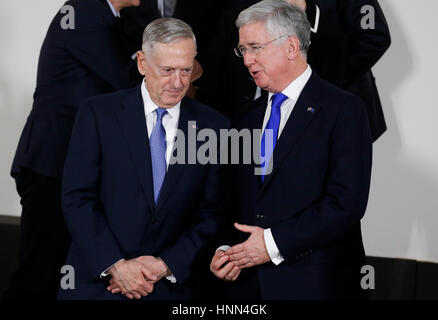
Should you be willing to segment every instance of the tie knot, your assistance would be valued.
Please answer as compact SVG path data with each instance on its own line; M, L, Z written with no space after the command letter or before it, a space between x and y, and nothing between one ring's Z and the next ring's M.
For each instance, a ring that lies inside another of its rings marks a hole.
M155 110L157 115L157 121L161 121L163 116L167 113L167 110L163 108L159 108L161 107L158 108Z
M280 108L280 107L284 101L288 99L289 98L285 95L281 93L275 93L277 94L273 94L272 99L272 108Z

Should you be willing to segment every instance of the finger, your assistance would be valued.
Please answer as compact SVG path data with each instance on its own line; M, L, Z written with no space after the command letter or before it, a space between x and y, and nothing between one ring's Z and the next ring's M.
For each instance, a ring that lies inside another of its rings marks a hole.
M143 295L143 297L148 295L148 293L144 290L138 290L138 292L142 297Z
M234 266L229 273L225 276L225 280L231 281L234 277L239 271L240 270L239 267L235 266Z
M246 258L246 253L243 251L242 251L229 255L230 261L235 261L240 260L244 258Z
M241 267L244 265L245 265L252 261L248 258L245 257L239 260L234 260L233 263L238 266Z
M255 264L252 262L250 261L245 264L239 265L239 268L242 269L253 267Z
M125 294L125 296L129 299L133 299L133 295L132 294L128 292L128 293Z
M217 275L220 279L224 279L226 275L230 272L235 265L232 263L227 263L223 268L218 271L217 270Z
M236 274L231 280L232 281L236 281L241 272L241 271L240 267L238 271Z
M121 292L122 291L118 288L114 288L116 289L112 289L111 292L112 294L116 294Z
M153 281L157 280L157 277L147 268L142 265L141 267L141 271L146 278Z
M114 284L110 284L107 288L108 291L111 291L115 289L118 289L119 287L117 284L113 283Z
M213 264L214 271L215 270L216 270L220 269L223 264L229 260L229 256L225 255L215 261Z
M149 294L153 291L153 287L154 287L153 283L149 282L150 281L145 281L144 285L140 288L144 291L148 294Z
M234 227L240 231L247 233L252 233L256 231L258 227L246 225L242 224L240 224L236 222L235 224L234 222Z
M239 243L241 244L238 244L230 248L226 251L225 252L226 255L230 255L244 251L245 247L244 247L243 243Z
M141 299L141 295L136 291L132 291L132 294L134 298L138 300L139 299Z
M217 250L214 256L218 258L219 258L223 256L225 252L224 250Z

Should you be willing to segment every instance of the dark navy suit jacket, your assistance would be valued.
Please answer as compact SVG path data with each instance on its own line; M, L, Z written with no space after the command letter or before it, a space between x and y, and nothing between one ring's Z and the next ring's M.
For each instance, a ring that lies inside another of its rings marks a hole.
M330 1L320 0L308 0L310 5L313 1L320 8L321 16L318 32L312 35L312 43L309 53L309 62L322 78L360 97L363 101L366 108L373 141L377 140L387 129L383 111L374 77L371 70L387 50L391 43L390 31L383 12L377 0L334 0ZM374 29L363 29L362 20L369 23L366 17L368 10L362 11L367 6L371 6L374 10Z
M55 16L49 28L40 52L37 80L33 106L22 133L12 166L12 174L25 168L46 176L61 179L65 157L76 113L81 102L85 99L94 95L107 93L136 86L142 80L131 57L132 52L125 52L120 30L116 19L105 0L71 0L64 4L74 7L74 29L62 29L61 20L68 15L60 12Z
M177 279L177 284L173 285L164 278L156 284L153 293L146 298L157 299L190 299L192 292L191 282L195 265L203 249L214 240L220 219L221 176L219 164L170 164L163 184L157 206L154 205L152 174L150 153L143 102L140 87L111 94L95 97L85 101L79 112L73 132L65 167L63 186L63 206L65 219L73 240L66 263L75 267L76 290L59 290L58 299L124 299L122 295L113 295L106 290L107 282L99 278L102 272L121 258L129 259L144 255L152 255L163 259ZM184 97L181 103L179 126L186 136L185 160L190 149L187 136L205 128L213 129L219 135L219 128L228 128L229 124L227 119L212 109L193 100ZM196 121L196 128L188 128L188 121Z
M369 191L372 155L372 147L366 111L360 99L322 80L313 71L294 108L276 145L273 155L273 170L261 184L261 177L254 174L255 163L235 167L234 193L235 219L240 223L271 229L274 240L285 261L277 266L270 262L260 266L243 270L236 282L230 285L230 297L241 299L255 298L258 291L263 299L320 299L360 297L360 270L365 258L361 235L360 220L365 212ZM240 123L239 128L261 129L268 99L262 97L254 102L254 107ZM234 243L241 242L247 239L247 234L235 231Z

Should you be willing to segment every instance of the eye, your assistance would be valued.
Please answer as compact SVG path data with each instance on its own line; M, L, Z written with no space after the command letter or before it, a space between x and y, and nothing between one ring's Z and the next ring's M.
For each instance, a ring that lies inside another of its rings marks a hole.
M260 52L261 48L262 50L262 46L253 46L252 45L251 50L253 53L257 53Z
M182 74L185 75L190 75L192 71L190 68L184 68L186 69L182 69Z
M162 68L161 71L162 74L166 76L169 75L171 75L173 71L173 69L172 68Z

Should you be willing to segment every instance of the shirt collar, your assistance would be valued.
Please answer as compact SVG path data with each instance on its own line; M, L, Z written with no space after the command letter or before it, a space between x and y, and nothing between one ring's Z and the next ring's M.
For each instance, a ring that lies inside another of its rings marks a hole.
M282 92L285 95L290 99L297 101L300 94L310 77L312 73L312 70L309 64L307 67L305 71L296 79L289 84ZM271 99L273 94L269 92L268 101L272 100Z
M120 13L116 11L116 10L112 4L109 0L106 0L112 12L115 17L119 17L120 19Z
M154 112L156 112L154 111L160 107L154 103L151 98L146 88L145 82L144 78L141 85L141 92L143 100L144 105L145 113L146 116ZM175 106L166 109L171 118L178 118L181 102L180 100Z

